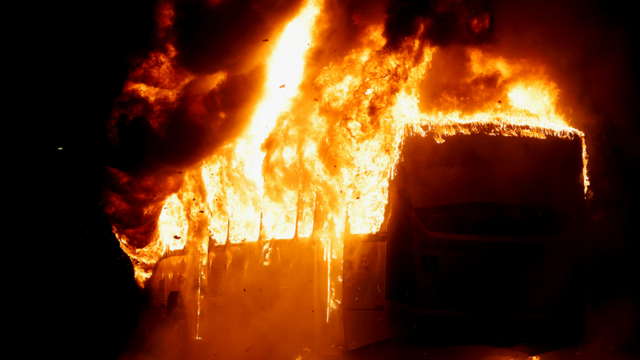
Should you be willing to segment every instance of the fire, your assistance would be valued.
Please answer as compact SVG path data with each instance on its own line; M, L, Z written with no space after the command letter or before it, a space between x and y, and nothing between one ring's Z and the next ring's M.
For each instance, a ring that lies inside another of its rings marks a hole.
M311 41L311 26L320 6L311 0L296 18L287 25L277 42L276 46L268 62L268 74L265 86L265 94L252 118L251 123L245 134L239 139L232 150L230 167L235 176L240 175L245 177L241 180L247 187L230 189L233 194L228 201L228 216L233 218L235 224L241 223L242 225L232 227L231 242L246 241L255 241L259 238L260 214L264 211L266 224L270 225L276 222L269 215L279 216L283 209L285 213L290 212L292 201L295 209L295 199L289 194L288 198L289 202L284 204L274 204L268 203L263 206L264 184L262 173L262 168L265 152L260 148L275 126L278 116L289 108L292 98L297 94L304 67L304 57ZM293 238L291 227L274 226L266 226L270 231L266 234L266 238Z
M541 84L528 85L530 86L519 85L513 88L508 94L509 99L513 107L526 110L539 116L553 116L553 106L557 97L557 91L552 88L550 89Z
M180 199L175 194L170 197L167 200L158 221L158 231L160 235L159 242L161 242L166 250L179 250L183 249L186 241L188 229L188 222Z
M323 3L319 0L309 0L281 32L267 61L267 77L261 86L262 96L244 132L227 142L195 166L187 170L181 187L164 201L152 240L143 249L133 247L125 234L113 227L123 248L134 260L137 281L143 286L154 265L165 251L191 247L201 258L201 266L206 264L206 246L212 241L216 244L316 237L323 245L323 254L329 270L341 268L344 234L372 234L382 230L388 198L389 179L393 178L404 138L411 133L432 136L440 143L448 136L480 133L504 136L581 138L583 142L583 177L585 192L588 187L586 146L583 132L570 126L556 106L560 92L556 84L547 78L543 66L523 59L506 59L480 47L471 46L461 51L466 62L450 77L435 68L448 51L459 51L434 46L420 36L424 27L414 36L407 37L397 49L387 49L383 23L368 26L357 47L316 71L310 71L308 65L310 54L318 50L316 20L321 18ZM132 74L117 105L139 99L135 106L116 106L113 116L131 118L146 115L153 129L160 129L166 112L174 106L182 91L196 78L176 65L176 50L169 42L163 52L153 52ZM340 303L334 287L340 274L330 273L327 277L327 319ZM226 74L221 72L199 81L205 92L225 84ZM489 26L489 15L485 14L473 21L477 32ZM268 265L272 247L268 242L263 247L263 264ZM174 13L163 4L163 29L171 26L165 18ZM321 213L321 223L314 224L314 213ZM199 112L194 104L189 111Z

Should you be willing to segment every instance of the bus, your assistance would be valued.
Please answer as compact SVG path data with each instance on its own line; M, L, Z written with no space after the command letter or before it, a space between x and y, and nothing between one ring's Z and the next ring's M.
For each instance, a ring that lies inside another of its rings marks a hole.
M338 283L333 283L336 294L328 294L325 262L321 246L312 233L309 239L298 238L230 244L227 240L210 239L204 277L190 283L193 290L198 283L198 303L189 310L187 306L189 337L207 342L226 351L257 351L283 354L304 349L329 353L342 353L388 339L406 339L426 345L475 344L517 348L531 355L580 343L584 330L584 183L581 139L508 137L475 134L450 136L443 142L417 135L405 138L401 158L389 186L389 198L383 226L377 234L345 234L343 260L334 271L341 271ZM169 296L188 291L184 278L188 260L185 252L169 254L159 262L150 282L150 308L156 310L156 318L166 317ZM338 299L338 316L327 320L326 297L333 295ZM270 259L265 262L264 249L268 242Z

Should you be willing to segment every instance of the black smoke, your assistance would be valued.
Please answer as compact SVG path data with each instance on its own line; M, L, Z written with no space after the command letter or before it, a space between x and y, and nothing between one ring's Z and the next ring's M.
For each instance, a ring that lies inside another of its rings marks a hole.
M430 1L411 0L407 1L391 1L387 7L387 17L385 21L385 36L387 40L387 47L395 50L402 42L406 38L420 33L420 38L428 40L431 45L470 44L486 43L492 40L493 30L492 5L490 1L482 0L460 1L445 0L439 1Z

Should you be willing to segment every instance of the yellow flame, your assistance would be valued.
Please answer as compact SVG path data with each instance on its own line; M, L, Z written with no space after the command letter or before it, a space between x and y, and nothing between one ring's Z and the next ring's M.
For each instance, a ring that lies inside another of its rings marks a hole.
M164 245L163 248L173 251L183 249L186 243L189 224L182 204L176 193L166 200L162 211L158 221L159 242Z
M215 198L214 204L217 209L211 209L213 218L210 230L215 238L221 238L228 219L230 224L229 235L231 242L254 241L258 240L260 214L263 213L266 239L293 237L293 226L281 226L277 219L282 213L295 208L296 200L294 195L289 194L287 206L282 207L280 203L264 202L264 184L262 169L265 153L260 147L273 129L279 116L290 109L291 100L298 92L304 69L304 57L311 41L312 26L320 8L319 2L311 0L305 5L297 17L286 26L279 38L271 56L268 61L267 79L264 90L264 96L257 107L247 131L231 146L223 150L221 155L217 155L205 164L207 171L202 170L209 198ZM287 149L286 153L291 163L293 149Z
M248 131L238 142L235 152L237 156L244 164L244 170L245 176L256 184L260 197L263 193L262 163L266 153L260 149L262 144L274 127L278 116L289 109L291 99L298 93L298 87L301 81L304 68L304 57L311 41L311 28L315 18L319 11L319 5L314 1L309 1L298 16L288 24L281 35L273 52L268 62L268 74L265 86L265 95L254 114Z
M549 117L554 115L554 106L557 96L557 90L551 86L546 86L542 83L535 83L531 84L519 84L512 89L508 94L512 106L529 111L533 114L543 117Z

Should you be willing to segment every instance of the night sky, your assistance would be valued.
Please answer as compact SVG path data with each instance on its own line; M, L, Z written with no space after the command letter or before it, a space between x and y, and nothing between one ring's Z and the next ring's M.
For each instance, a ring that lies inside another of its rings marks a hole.
M105 178L104 167L113 161L113 154L106 137L106 122L129 70L149 49L153 27L153 1L130 2L118 0L110 2L47 3L37 19L38 35L29 39L40 94L37 123L46 133L41 152L46 169L46 206L37 211L50 224L34 246L43 259L36 287L46 301L46 310L40 303L37 312L45 339L51 342L52 353L66 354L72 358L114 358L126 348L136 326L139 313L146 300L146 294L135 285L131 262L121 249L103 212L100 195ZM589 105L592 122L576 126L586 133L592 159L589 169L592 181L593 199L588 202L588 309L596 315L590 329L605 346L623 347L626 353L637 354L640 340L638 329L639 269L639 249L635 227L639 223L637 178L634 171L640 162L638 84L640 58L638 54L637 13L633 7L622 1L585 3L576 1L525 2L535 18L530 23L558 30L566 27L570 34L582 33L582 27L588 27L590 38L584 41L596 53L589 53L582 59L564 55L562 48L567 41L560 33L543 32L531 43L552 53L560 54L556 59L577 72L573 75L587 89L580 94ZM563 13L570 13L575 7L572 17L585 20L558 25Z

